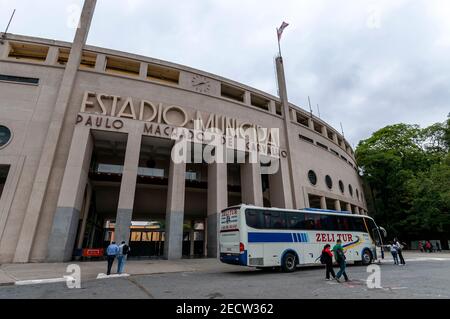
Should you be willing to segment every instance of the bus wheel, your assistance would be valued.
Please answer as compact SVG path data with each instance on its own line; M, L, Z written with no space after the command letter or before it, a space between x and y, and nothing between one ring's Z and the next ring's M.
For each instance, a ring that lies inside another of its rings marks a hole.
M369 250L365 250L362 255L362 264L364 265L368 265L372 263L372 258L373 260L371 252Z
M295 271L297 262L296 260L296 256L292 253L286 253L286 254L283 259L283 261L281 267L283 272L291 272Z

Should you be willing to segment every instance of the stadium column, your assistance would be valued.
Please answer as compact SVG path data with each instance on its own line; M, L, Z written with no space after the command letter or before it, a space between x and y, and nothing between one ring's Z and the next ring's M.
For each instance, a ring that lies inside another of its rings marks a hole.
M349 203L347 203L346 206L346 211L351 212L352 212L351 204Z
M223 163L213 163L208 166L208 188L207 211L208 215L207 220L207 257L217 257L218 249L218 217L221 211L228 207L227 172L227 164L222 162Z
M81 59L83 47L85 46L93 16L96 4L96 0L85 0L79 23L71 49L68 62L67 62L56 100L49 126L34 179L29 200L27 206L20 233L19 239L17 243L15 255L13 260L15 263L28 262L29 260L34 241L42 207L44 202L48 184L56 153L64 121L75 82L77 73ZM74 124L76 119L72 119Z
M8 57L9 53L10 50L8 41L4 41L2 45L2 43L0 43L0 58L2 59L6 59Z
M335 200L335 210L337 211L341 211L341 207L340 202L339 200Z
M321 196L320 199L320 203L321 209L327 209L326 197L325 196Z
M175 146L172 150L170 164L167 199L166 214L165 236L164 251L164 258L169 260L174 259L180 259L182 256L183 228L184 218L185 194L186 164L186 160L179 160L174 161L175 157Z
M88 127L78 126L75 129L64 174L51 231L48 244L47 260L51 262L63 262L71 260L76 237L78 224L87 182L93 147L93 141Z
M122 241L129 242L130 230L134 204L136 187L142 137L142 132L139 126L135 126L128 134L127 145L120 189L118 206L115 225L115 241L120 244Z
M281 157L277 163L278 165L276 174L269 174L269 181L270 189L269 187L270 194L271 206L274 207L293 209L292 202L292 193L290 188L291 186L289 182L289 169L287 159Z
M246 160L246 163L241 165L241 187L242 199L243 203L258 206L263 206L263 199L262 188L261 173L260 164L257 160L255 164Z

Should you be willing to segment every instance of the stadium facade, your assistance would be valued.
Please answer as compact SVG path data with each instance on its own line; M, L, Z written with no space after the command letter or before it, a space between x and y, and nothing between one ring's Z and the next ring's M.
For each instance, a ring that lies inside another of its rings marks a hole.
M217 256L217 215L223 208L242 203L268 207L299 208L307 207L346 211L356 214L368 214L353 150L342 135L325 122L306 111L277 97L225 78L184 66L138 55L85 45L93 9L85 6L85 13L73 43L7 34L0 47L0 263L19 262L66 261L83 254L89 249L103 248L112 240L129 241L134 256L176 259L185 256ZM226 155L224 161L207 161L201 156L207 147L205 131L220 129ZM190 135L187 156L198 160L174 161L173 153L180 131ZM241 133L250 128L257 132L253 139ZM239 148L235 140L240 137L245 141Z

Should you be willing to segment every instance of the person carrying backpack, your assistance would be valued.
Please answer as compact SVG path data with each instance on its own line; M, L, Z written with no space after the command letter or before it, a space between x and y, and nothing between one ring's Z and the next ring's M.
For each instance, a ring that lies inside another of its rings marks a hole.
M119 252L117 257L118 261L118 271L117 269L118 274L122 274L125 267L127 256L129 254L130 250L129 246L127 245L125 241L122 241L121 245L119 247Z
M107 248L106 252L107 258L107 275L109 276L111 273L111 269L113 265L115 259L119 252L119 246L114 242L112 242Z
M325 245L320 258L320 262L326 266L326 280L333 280L331 279L330 278L330 273L334 280L336 277L333 267L333 255L330 249L332 247L328 244L326 245Z
M346 273L346 259L344 251L342 244L342 241L339 239L336 244L333 248L335 259L338 264L340 268L339 272L336 275L335 280L340 283L340 277L343 275L346 282L350 280L349 279Z

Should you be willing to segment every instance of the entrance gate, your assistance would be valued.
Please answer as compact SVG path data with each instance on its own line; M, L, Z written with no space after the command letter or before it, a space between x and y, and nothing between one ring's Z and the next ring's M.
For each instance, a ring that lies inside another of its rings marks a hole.
M165 233L164 231L142 230L136 230L132 229L130 236L130 250L129 257L162 257L164 253L164 247Z

